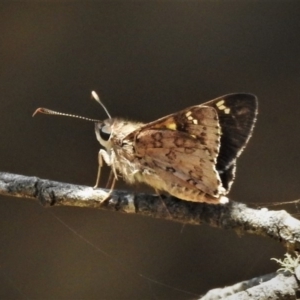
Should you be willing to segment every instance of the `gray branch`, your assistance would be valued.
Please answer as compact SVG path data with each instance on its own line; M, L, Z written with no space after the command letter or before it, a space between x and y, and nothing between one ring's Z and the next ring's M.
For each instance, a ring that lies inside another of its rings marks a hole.
M87 207L110 210L126 213L140 214L151 217L168 219L187 224L199 225L203 222L222 229L233 229L239 234L246 232L269 237L281 243L289 249L297 252L300 248L300 221L292 217L285 211L271 211L265 208L259 209L248 208L245 204L232 201L225 205L213 205L183 201L170 196L164 196L145 194L135 194L124 191L115 190L109 200L102 203L108 191L104 189L94 189L90 187L58 182L20 175L0 172L0 194L8 196L27 198L38 200L43 206L72 206ZM296 275L270 274L232 285L223 289L213 289L200 299L203 300L228 299L296 299L296 292L300 289ZM298 266L296 274L300 274L300 270Z
M90 187L58 182L8 173L0 173L0 194L10 196L27 198L39 200L42 205L47 206L73 206L97 208L116 211L126 213L133 213L158 218L162 218L187 224L193 224L198 225L205 222L212 226L224 229L233 229L239 234L246 232L269 237L281 243L291 251L298 251L300 248L300 221L292 217L285 210L277 211L272 211L265 208L259 209L248 208L245 204L232 201L224 205L211 205L204 203L199 203L183 201L170 196L164 196L145 194L135 194L124 191L115 190L112 195L111 199L101 204L107 193L107 190L101 189L94 189Z
M271 299L275 300L278 299L285 300L299 299L299 291L300 269L300 265L295 269L295 273L286 272L284 273L274 273L254 278L250 280L241 282L224 288L219 288L211 290L206 294L198 299L200 300L216 300L220 299L227 300L258 300Z

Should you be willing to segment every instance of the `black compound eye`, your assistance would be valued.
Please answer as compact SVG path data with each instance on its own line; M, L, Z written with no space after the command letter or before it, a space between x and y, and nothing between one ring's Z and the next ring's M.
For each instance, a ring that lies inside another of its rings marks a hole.
M108 141L111 135L111 127L107 125L105 125L99 129L100 136L104 141Z

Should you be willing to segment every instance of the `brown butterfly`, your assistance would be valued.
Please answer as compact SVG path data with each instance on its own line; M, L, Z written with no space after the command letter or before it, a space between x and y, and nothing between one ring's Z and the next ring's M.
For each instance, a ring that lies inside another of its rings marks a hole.
M229 200L225 196L229 191L235 175L236 158L240 155L251 136L256 119L257 111L257 98L253 95L245 93L239 93L226 95L200 105L193 106L146 124L111 117L99 99L96 93L92 92L93 97L103 106L109 118L103 121L90 119L78 116L65 114L42 108L37 109L34 114L38 112L48 114L71 116L95 122L95 130L97 139L105 149L100 150L98 155L99 167L95 189L98 185L103 159L111 169L111 173L114 177L111 187L111 192L119 173L129 183L143 182L151 186L157 191L164 191L182 200L198 202L205 202L213 204L225 203Z

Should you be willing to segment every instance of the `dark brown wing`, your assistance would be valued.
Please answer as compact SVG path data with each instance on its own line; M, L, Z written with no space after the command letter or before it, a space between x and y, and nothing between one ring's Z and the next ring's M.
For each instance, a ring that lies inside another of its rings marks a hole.
M220 126L221 126L221 138L220 151L217 160L217 169L221 177L224 188L229 191L234 178L235 172L236 159L241 154L252 134L256 119L258 108L258 101L256 96L248 93L239 93L235 94L229 94L215 99L203 104L204 105L215 108L218 114Z

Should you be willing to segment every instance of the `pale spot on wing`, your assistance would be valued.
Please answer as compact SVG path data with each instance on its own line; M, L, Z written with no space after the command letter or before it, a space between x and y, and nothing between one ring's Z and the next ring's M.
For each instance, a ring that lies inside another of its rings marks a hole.
M225 101L224 100L220 100L217 104L216 102L216 106L218 106L218 107L224 104Z
M216 105L219 110L223 110L225 114L229 114L231 110L230 109L230 108L223 104L226 102L223 100L222 100L217 103L216 104Z
M176 130L177 128L176 124L174 123L169 123L171 124L167 124L166 127L167 128L171 130Z
M227 106L222 105L218 106L219 111L220 110L223 110L227 108L225 107Z

